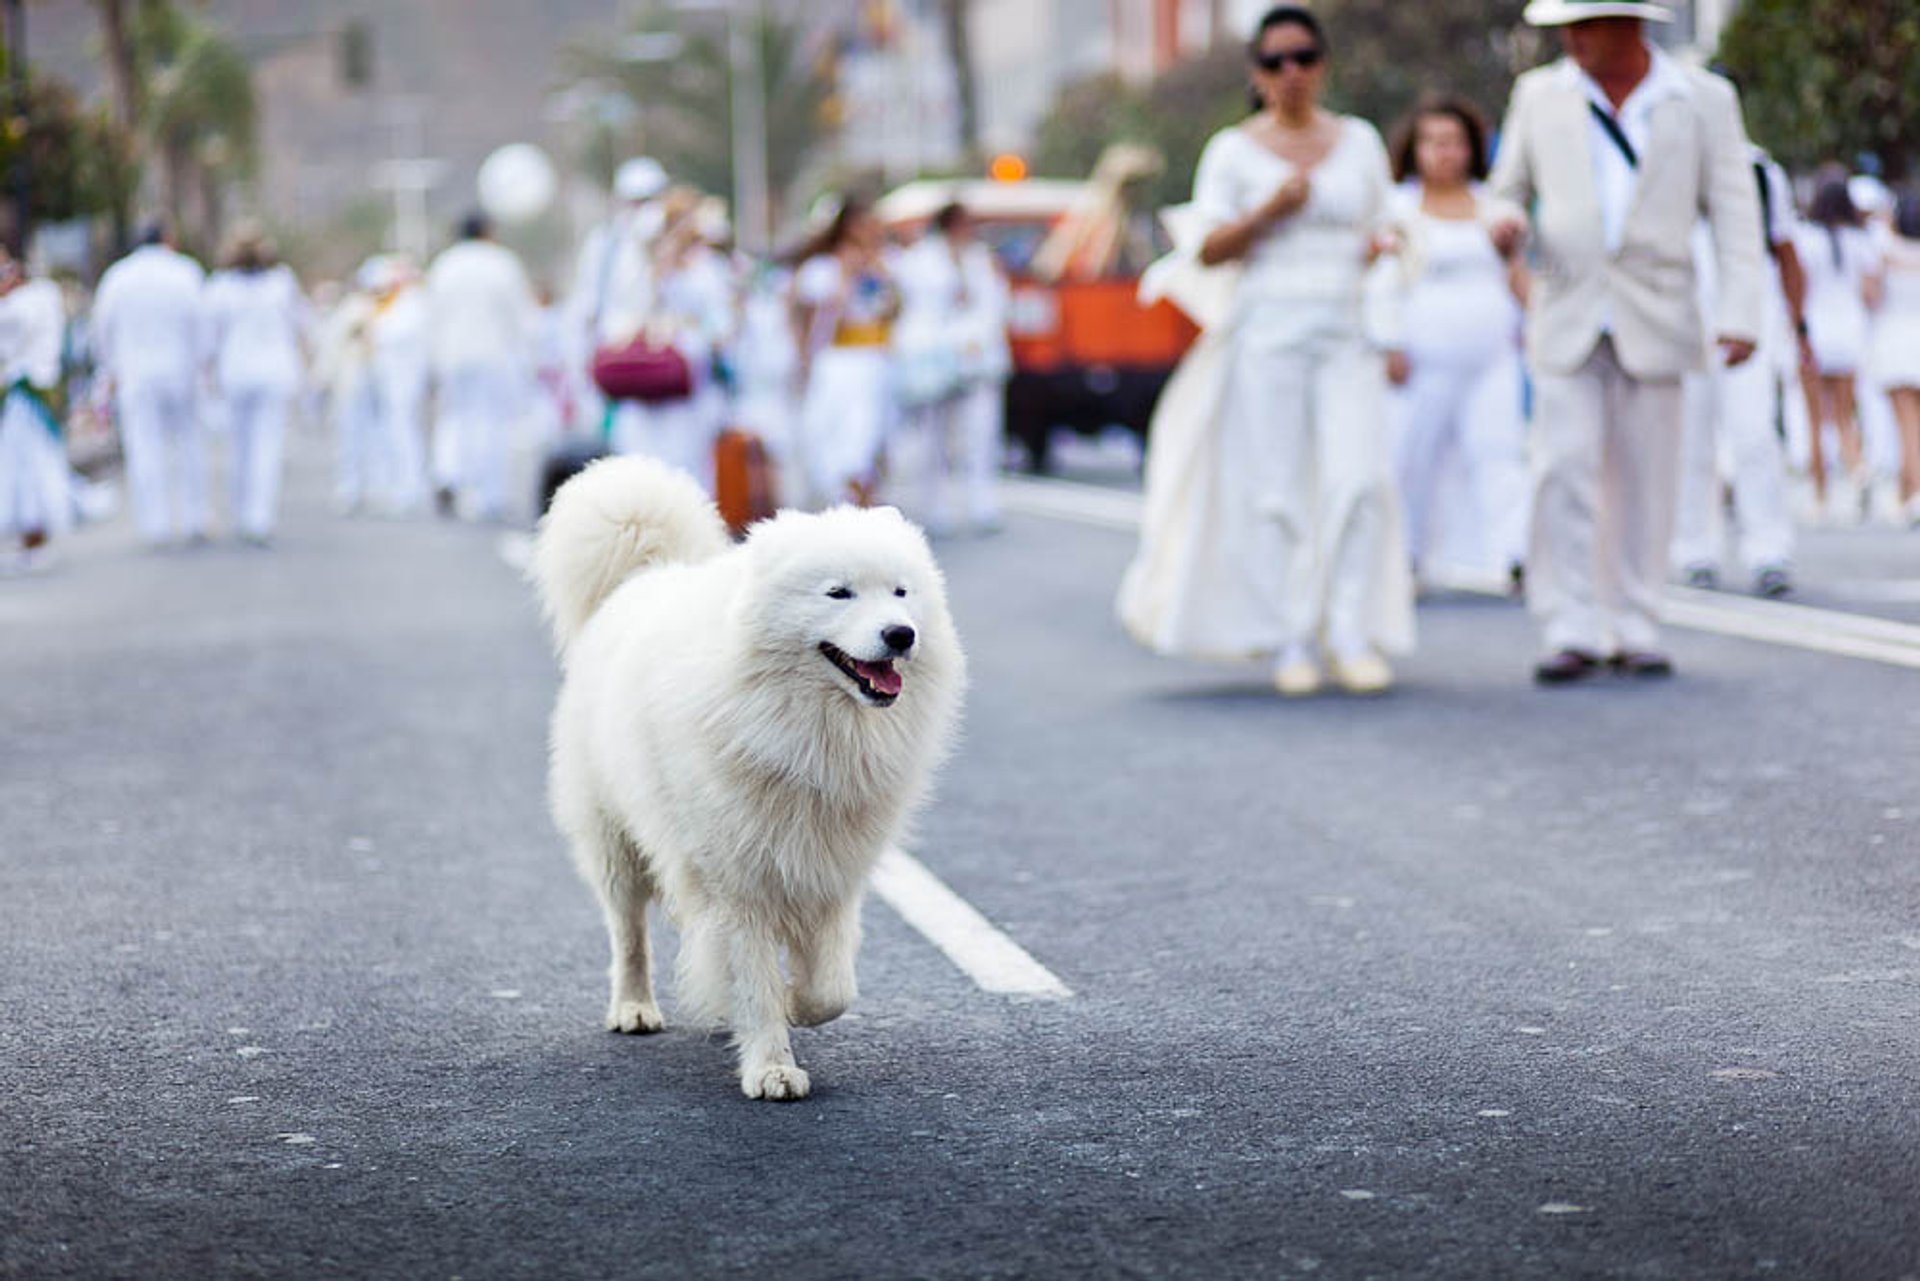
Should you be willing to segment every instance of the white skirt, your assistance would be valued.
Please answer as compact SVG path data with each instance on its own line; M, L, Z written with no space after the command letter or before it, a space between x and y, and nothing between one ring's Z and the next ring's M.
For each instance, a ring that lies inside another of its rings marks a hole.
M74 508L71 472L61 443L48 427L39 410L23 392L7 392L0 413L0 532L17 534L35 531L58 534L71 526Z
M800 443L807 479L817 502L830 505L847 499L850 481L870 482L877 472L891 415L890 361L884 347L824 347L815 356L810 370L801 417Z

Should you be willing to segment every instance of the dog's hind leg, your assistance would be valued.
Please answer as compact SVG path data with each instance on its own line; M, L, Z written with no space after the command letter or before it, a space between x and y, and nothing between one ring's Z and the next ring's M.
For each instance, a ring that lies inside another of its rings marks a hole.
M774 1100L793 1100L806 1097L810 1090L809 1075L796 1065L789 1039L787 985L781 970L778 943L768 930L746 922L729 921L726 926L727 958L732 988L732 1026L738 1051L741 1087L747 1097Z
M790 945L793 980L789 1006L789 1021L796 1026L816 1026L840 1017L857 996L855 963L860 937L860 903L858 897L835 908L808 936L795 938Z
M610 1030L626 1033L648 1033L660 1030L665 1024L654 994L647 910L656 890L636 848L622 837L608 833L609 848L602 851L598 887L609 936L611 955L610 973L611 993L606 1022Z

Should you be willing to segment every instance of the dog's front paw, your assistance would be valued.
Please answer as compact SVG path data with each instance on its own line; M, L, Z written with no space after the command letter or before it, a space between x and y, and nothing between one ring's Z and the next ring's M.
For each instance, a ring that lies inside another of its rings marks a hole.
M775 1065L747 1069L743 1072L741 1083L743 1092L747 1097L778 1101L789 1101L803 1099L810 1093L810 1079L806 1071L795 1065Z
M606 1018L608 1030L631 1034L644 1034L660 1031L665 1023L659 1006L654 1001L616 1000L609 1008Z

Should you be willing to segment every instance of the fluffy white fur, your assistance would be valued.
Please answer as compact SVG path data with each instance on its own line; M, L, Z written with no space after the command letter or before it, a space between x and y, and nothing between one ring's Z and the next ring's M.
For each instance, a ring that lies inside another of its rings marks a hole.
M551 806L582 873L599 894L612 944L610 1028L642 1034L663 1026L652 983L646 907L658 898L681 930L677 993L683 1011L702 1024L731 1026L738 1049L741 1088L751 1098L798 1099L811 1087L793 1057L787 1028L831 1021L853 1001L861 899L868 872L922 799L956 722L965 681L964 658L946 606L943 580L922 534L892 509L783 512L732 545L717 513L691 477L650 460L628 457L597 461L561 487L539 533L532 568L561 653L565 679L551 723ZM823 642L862 664L891 662L902 687L888 706L884 666L876 683L848 672L822 649Z

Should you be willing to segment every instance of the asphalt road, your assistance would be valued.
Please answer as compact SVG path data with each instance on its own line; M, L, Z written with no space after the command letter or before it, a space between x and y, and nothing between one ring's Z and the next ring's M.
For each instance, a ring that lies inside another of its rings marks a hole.
M1074 991L1064 1002L986 994L883 904L871 903L855 1013L795 1039L816 1094L794 1106L740 1098L724 1043L682 1031L629 1039L600 1031L605 959L598 916L543 812L544 720L557 680L532 601L487 529L332 517L307 445L277 548L143 554L124 520L74 537L54 571L0 589L0 1275L11 1277L1823 1277L1920 1278L1920 670L1676 631L1677 680L1539 692L1525 681L1533 634L1515 606L1462 596L1428 602L1400 690L1380 700L1277 701L1255 671L1158 660L1131 647L1109 615L1129 539L1117 531L1018 515L1000 536L940 548L975 673L966 734L912 850ZM1809 559L1826 581L1920 575L1920 538L1827 538Z

